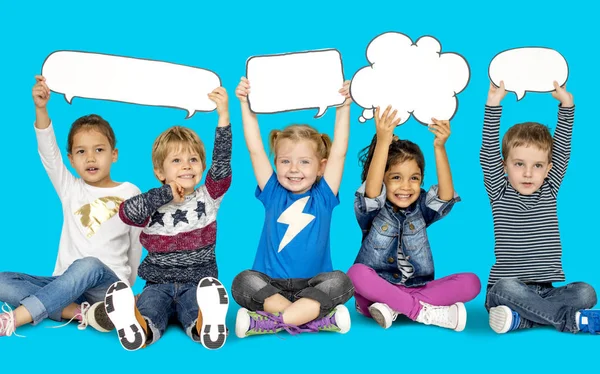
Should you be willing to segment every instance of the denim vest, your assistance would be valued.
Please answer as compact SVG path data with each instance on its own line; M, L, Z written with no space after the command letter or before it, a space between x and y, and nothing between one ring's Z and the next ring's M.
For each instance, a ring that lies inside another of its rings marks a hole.
M413 268L414 272L403 285L409 287L421 286L434 279L434 267L432 255L426 231L426 227L447 215L455 203L461 200L455 192L454 198L449 201L444 201L438 198L438 185L432 185L428 192L422 189L416 202L406 209L395 212L391 203L387 201L385 184L381 193L377 198L366 198L364 194L366 184L364 183L356 192L354 205L356 217L362 232L362 245L354 263L361 263L374 269L380 277L393 284L402 284L402 276L398 263L398 251L401 250L405 258Z

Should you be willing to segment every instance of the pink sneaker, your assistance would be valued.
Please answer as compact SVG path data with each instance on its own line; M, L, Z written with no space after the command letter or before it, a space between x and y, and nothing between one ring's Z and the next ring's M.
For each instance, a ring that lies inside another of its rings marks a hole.
M14 311L5 303L2 307L2 314L0 314L0 336L10 336L14 334L16 336L20 336L14 332L16 331Z

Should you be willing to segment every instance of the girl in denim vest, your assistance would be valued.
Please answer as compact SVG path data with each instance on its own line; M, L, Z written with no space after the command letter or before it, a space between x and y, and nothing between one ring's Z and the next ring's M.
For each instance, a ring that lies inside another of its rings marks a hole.
M372 318L384 328L389 328L399 313L414 321L462 331L466 324L466 310L463 303L474 299L480 291L480 281L474 273L460 273L435 280L433 260L425 228L448 214L455 202L461 201L454 190L445 144L450 134L450 121L441 121L434 119L428 129L435 135L434 144L438 183L425 192L421 187L424 176L424 157L418 146L407 140L400 140L392 134L400 120L396 119L396 111L389 107L381 114L378 107L375 113L376 133L370 145L364 149L361 158L363 165L362 179L363 183L356 193L355 204L355 213L362 232L362 245L354 264L347 272L354 285L357 310L362 314Z

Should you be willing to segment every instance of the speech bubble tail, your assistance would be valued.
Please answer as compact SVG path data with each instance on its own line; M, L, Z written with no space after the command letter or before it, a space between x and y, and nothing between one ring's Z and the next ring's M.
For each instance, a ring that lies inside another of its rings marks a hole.
M196 111L193 109L187 109L187 116L185 118L186 120L191 118L194 115Z
M73 101L74 96L69 95L65 94L65 96L64 96L66 101L68 104L72 104L72 99Z
M327 106L323 107L319 107L319 111L318 112L314 118L319 118L326 112L327 108Z
M362 116L360 116L358 120L360 123L365 123L366 121L366 119Z
M517 101L520 101L525 95L525 91L516 91L515 93L517 97Z

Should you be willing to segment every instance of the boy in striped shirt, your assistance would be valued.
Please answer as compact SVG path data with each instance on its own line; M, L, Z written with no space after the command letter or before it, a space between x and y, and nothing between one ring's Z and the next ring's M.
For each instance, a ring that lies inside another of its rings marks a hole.
M597 296L591 285L581 282L571 283L561 287L554 287L552 283L565 281L561 260L562 251L557 218L557 195L569 162L574 114L573 96L555 82L552 96L559 101L558 121L553 138L547 127L538 123L530 122L515 125L505 133L502 143L502 155L499 146L499 131L502 108L500 103L506 94L503 81L498 88L491 82L485 110L482 147L480 153L480 160L483 171L485 188L491 203L494 225L496 263L492 267L488 282L486 304L489 314L489 323L493 330L499 333L542 325L551 325L560 331L600 333L600 310L589 310L596 304Z

